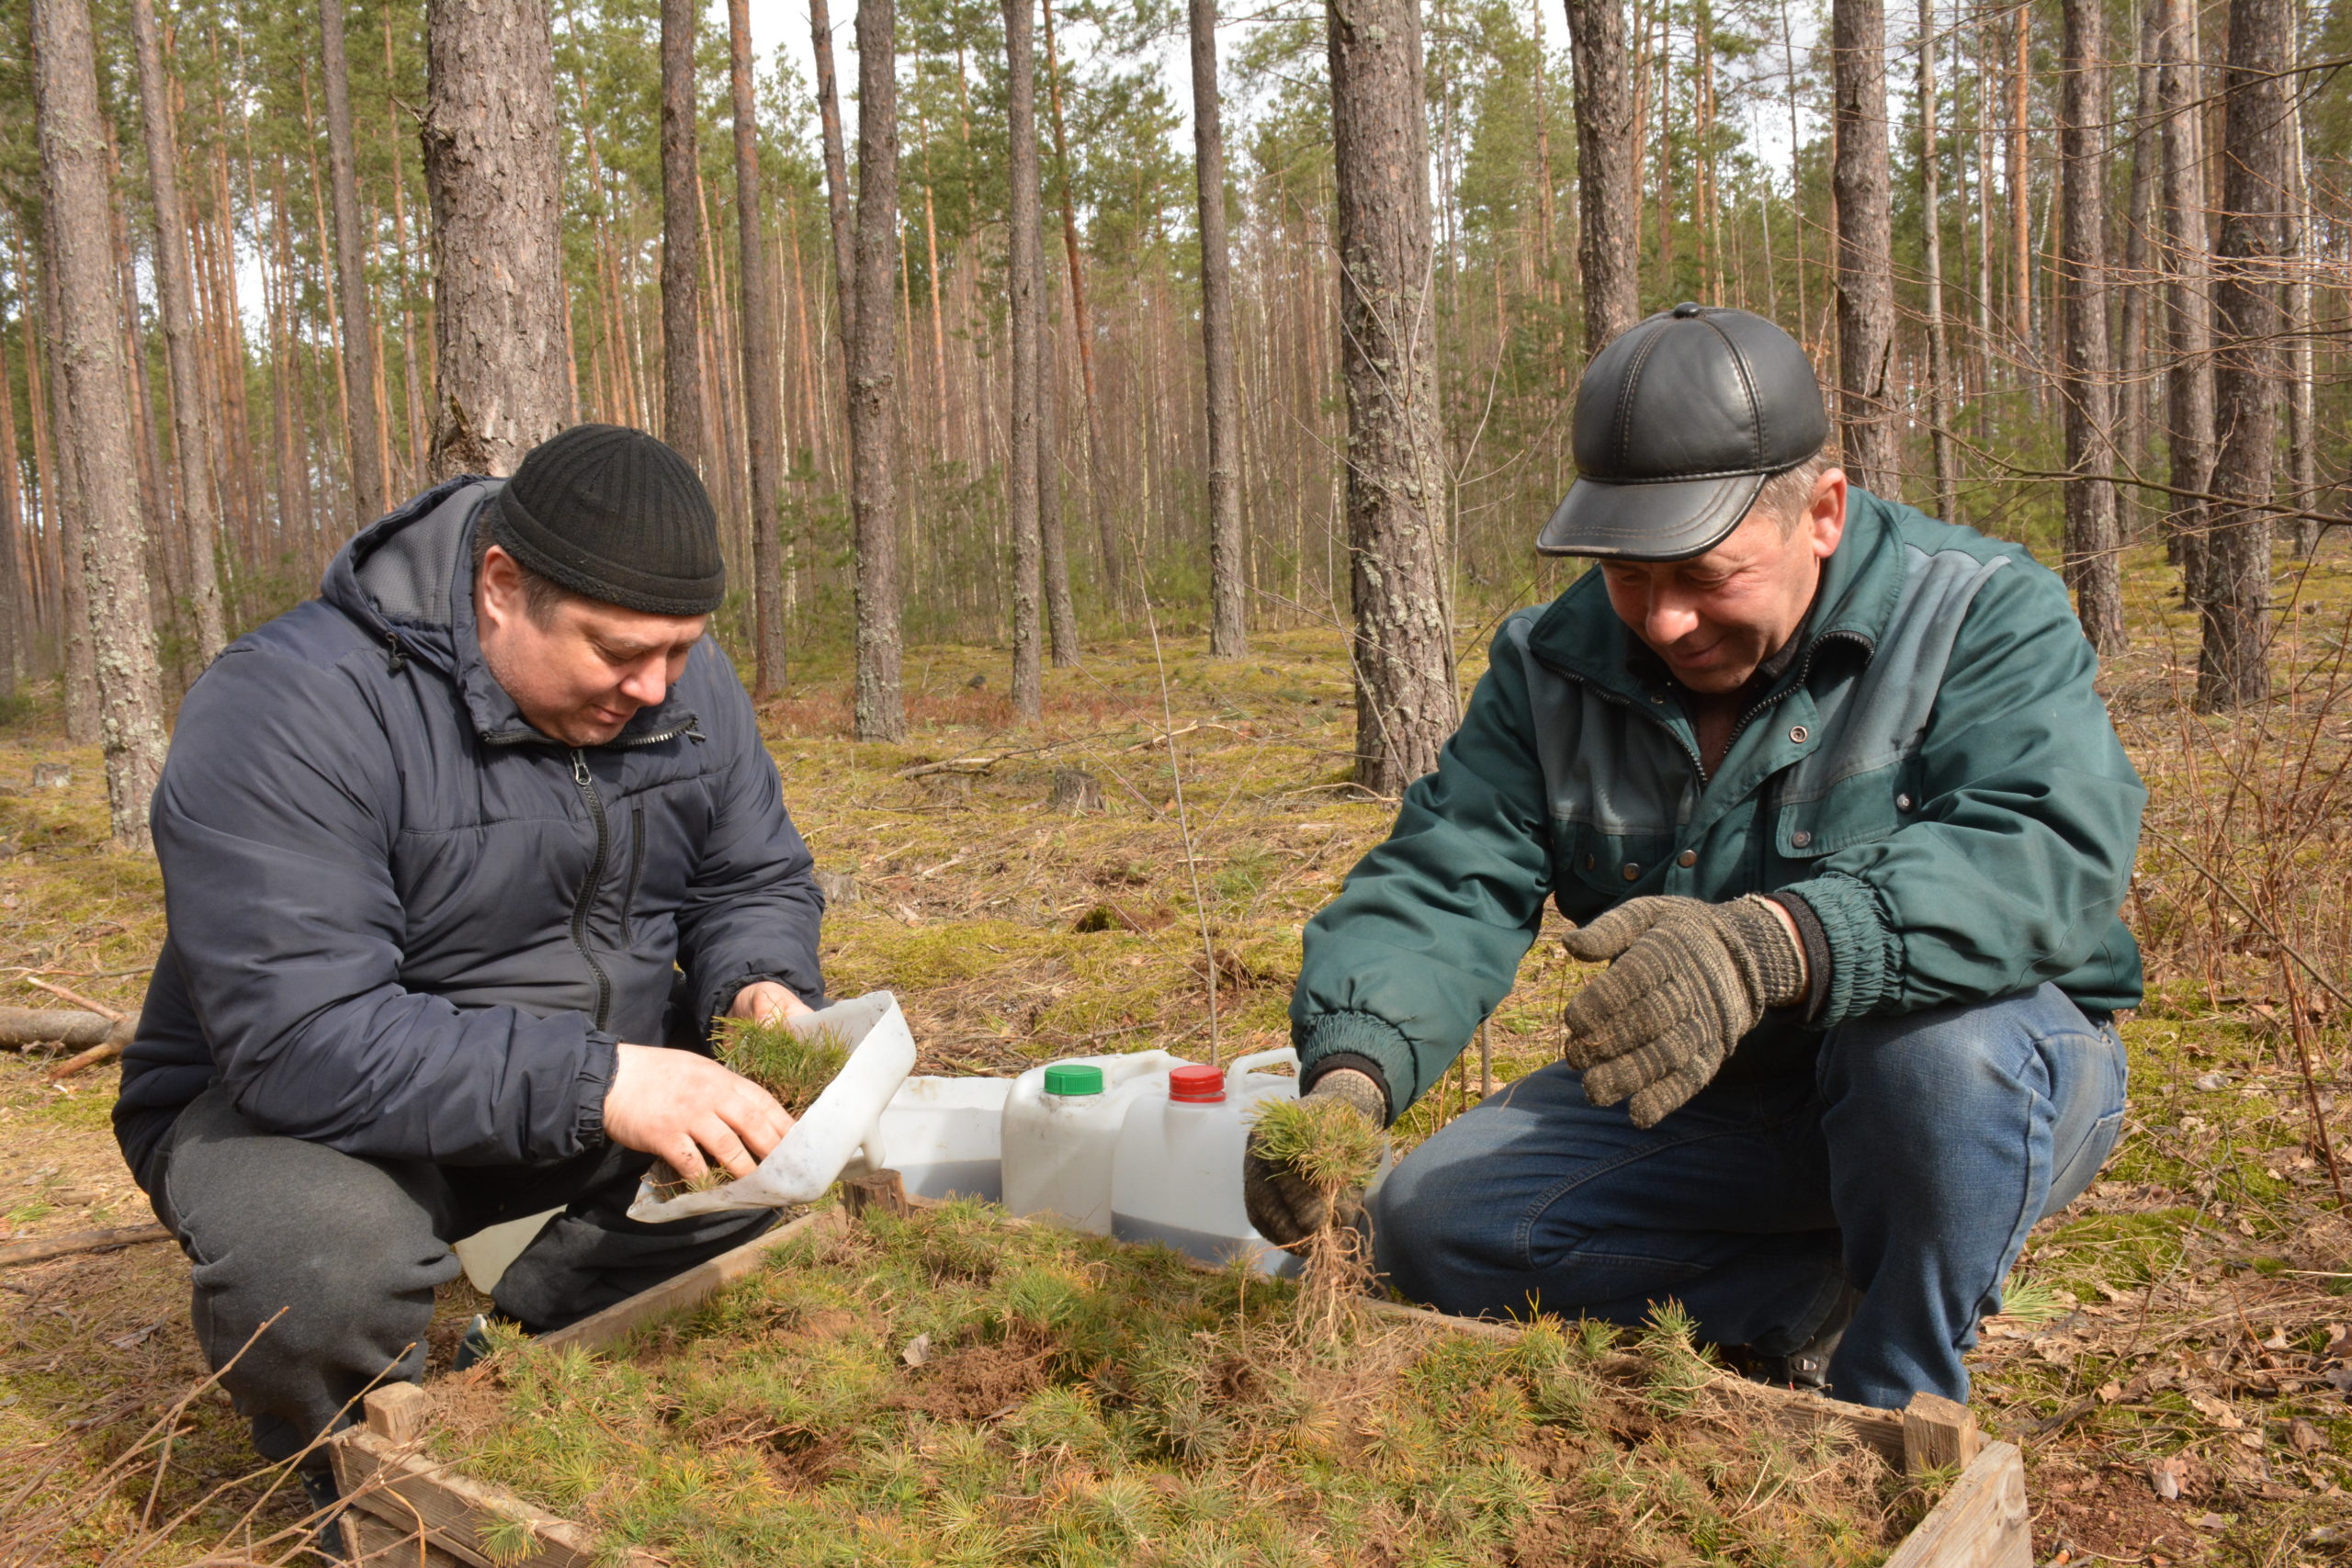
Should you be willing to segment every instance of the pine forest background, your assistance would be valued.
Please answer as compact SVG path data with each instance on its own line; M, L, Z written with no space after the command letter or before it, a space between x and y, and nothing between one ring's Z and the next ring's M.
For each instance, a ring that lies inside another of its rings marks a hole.
M1209 616L1199 242L1180 8L1164 0L1048 0L1037 38L1047 511L1067 537L1073 607L1087 636L1139 630L1139 577L1163 629L1199 629ZM1885 19L1895 328L1890 367L1902 498L2054 553L2064 522L2061 98L2061 6L1931 1ZM316 10L310 6L181 0L161 17L183 220L191 258L230 635L303 598L363 513L354 495ZM1529 546L1570 477L1567 414L1585 355L1572 75L1562 18L1502 0L1430 0L1424 89L1434 254L1430 296L1455 629L1461 639L1565 580ZM907 641L1002 639L1011 619L1007 76L1003 11L965 0L907 0L899 17L899 513ZM1238 355L1238 473L1251 624L1345 623L1350 603L1331 107L1323 11L1281 4L1220 28ZM1626 13L1640 309L1691 299L1761 310L1791 328L1837 382L1830 16L1815 0L1633 0ZM564 325L576 416L663 430L660 7L650 0L556 0ZM756 62L757 141L784 458L773 526L787 646L847 648L855 564L840 321L818 112L809 84L782 51ZM71 522L56 432L27 0L5 0L0 18L0 616L14 628L0 671L10 689L56 677L68 661ZM426 93L426 8L413 0L355 0L345 17L379 459L394 501L427 482L435 307L419 121ZM2288 85L2295 156L2277 506L2300 545L2338 507L2346 458L2346 243L2352 225L2352 118L2340 71L2352 49L2352 6L2330 0L2298 16ZM2166 278L2156 58L2163 0L2109 0L2098 118L2114 452L2125 536L2146 537L2168 513ZM185 685L200 665L155 272L152 197L127 6L98 0L93 9L145 542L166 684ZM721 635L747 645L753 554L726 14L702 18L698 67L703 282L698 360L712 442L707 470L738 570ZM2202 244L2221 230L2227 7L2207 4L2188 17ZM1935 479L1917 53L1930 37L1951 477Z

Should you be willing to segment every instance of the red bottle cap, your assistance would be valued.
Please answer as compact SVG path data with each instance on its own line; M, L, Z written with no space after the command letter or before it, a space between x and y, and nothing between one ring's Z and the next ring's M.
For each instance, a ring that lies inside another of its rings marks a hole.
M1170 1101L1178 1103L1199 1104L1221 1104L1226 1098L1223 1076L1217 1068L1204 1065L1188 1065L1174 1068L1170 1072L1169 1089Z

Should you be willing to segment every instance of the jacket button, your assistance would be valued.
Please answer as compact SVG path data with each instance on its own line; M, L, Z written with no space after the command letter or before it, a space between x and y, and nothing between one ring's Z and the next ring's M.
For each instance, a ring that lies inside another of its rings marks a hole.
M1911 809L1914 803L1911 796L1906 793L1897 795L1896 801L1898 810L1906 811Z
M1804 848L1809 845L1813 837L1809 830L1798 829L1792 834L1791 841L1794 847Z
M1677 863L1680 867L1688 868L1694 865L1698 857L1695 850L1686 849L1677 858Z
M1802 745L1809 739L1809 729L1802 724L1792 728L1789 732L1789 739L1793 743Z
M1623 868L1623 878L1629 882L1637 880L1641 874L1641 869L1637 863L1627 863Z

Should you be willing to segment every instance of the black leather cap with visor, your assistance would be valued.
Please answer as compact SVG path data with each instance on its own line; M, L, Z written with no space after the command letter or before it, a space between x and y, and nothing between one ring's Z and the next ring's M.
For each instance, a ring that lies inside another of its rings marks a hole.
M1537 538L1539 553L1650 561L1686 559L1714 547L1740 524L1768 479L1816 456L1827 439L1827 420L1817 378L1802 347L1775 323L1747 311L1685 303L1645 319L1608 344L1589 364L1579 387L1571 439L1578 478Z

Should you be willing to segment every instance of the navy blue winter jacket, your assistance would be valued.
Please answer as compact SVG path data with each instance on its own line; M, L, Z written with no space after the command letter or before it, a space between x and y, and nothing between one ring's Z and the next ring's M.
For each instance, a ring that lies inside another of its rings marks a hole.
M822 901L741 684L713 641L699 642L663 705L639 712L611 743L571 750L530 728L482 662L471 605L474 514L503 481L461 478L418 497L351 540L327 570L321 594L233 643L187 694L152 811L169 924L113 1114L126 1158L141 1181L178 1111L210 1085L221 1084L257 1126L368 1157L485 1165L545 1163L597 1145L618 1043L698 1041L747 982L772 977L813 1001L822 994L817 948Z

